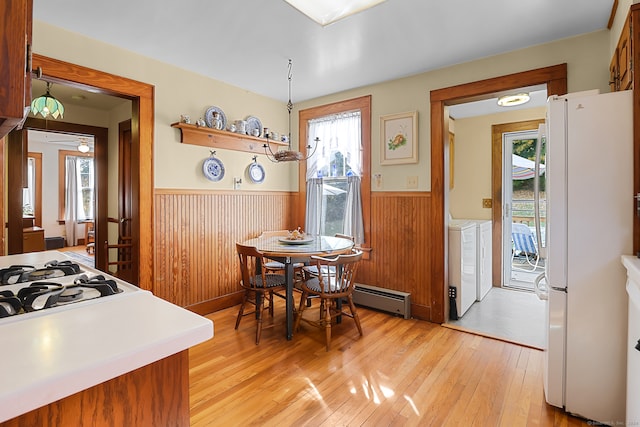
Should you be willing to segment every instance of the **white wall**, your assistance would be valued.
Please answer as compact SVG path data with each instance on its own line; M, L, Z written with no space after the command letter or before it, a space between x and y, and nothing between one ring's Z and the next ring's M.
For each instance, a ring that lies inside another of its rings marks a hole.
M449 191L450 212L453 218L486 219L491 219L491 209L482 207L482 198L492 199L492 125L539 119L545 119L545 107L540 107L470 118L455 120L454 188Z
M233 190L233 177L243 177L247 166L252 162L252 153L218 149L217 157L224 162L226 173L224 179L215 183L207 180L202 173L202 162L210 155L209 148L180 143L179 130L170 127L171 123L178 122L181 114L189 114L193 120L203 116L209 106L216 105L224 111L228 120L240 119L250 115L260 118L264 126L283 133L287 131L288 124L287 111L284 103L161 62L73 33L52 26L36 20L33 27L33 44L35 53L100 70L150 84L155 86L154 171L155 188ZM273 164L260 155L259 160L266 170L266 181L259 185L243 180L242 190L297 190L297 180L291 181L297 172L291 164ZM260 78L260 69L256 66L256 78Z
M372 191L415 191L406 187L407 176L419 176L418 190L430 190L430 91L456 85L509 74L564 63L568 63L568 90L571 92L596 88L604 92L608 91L609 39L609 32L604 30L585 35L561 40L551 43L520 50L380 84L362 87L316 99L299 104L298 108L302 109L365 95L372 94L372 158L371 173L383 175L383 187L379 189L375 187L375 180L372 179ZM416 110L418 114L419 162L415 164L392 166L380 166L380 137L379 120L382 115Z
M430 117L429 94L431 90L562 63L568 63L568 91L593 89L608 90L608 67L610 60L609 31L605 30L554 42L375 85L367 86L299 103L293 112L292 131L293 141L297 140L297 110L365 95L372 95L372 174L381 174L383 178L382 188L373 187L372 191L416 191L405 187L408 176L418 176L418 190L426 191L431 189L430 174ZM202 161L210 154L207 148L179 143L179 131L169 127L182 113L198 118L209 105L216 105L222 108L230 120L252 115L259 117L265 126L282 131L287 127L286 109L283 103L148 58L35 21L34 26L34 52L44 55L112 73L155 85L156 98L154 140L155 147L154 160L155 182L156 188L195 189L232 189L232 176L244 176L245 167L251 162L251 154L220 149L217 156L224 161L227 173L222 181L215 183L208 182L201 173ZM398 166L380 166L379 116L408 111L418 111L418 163ZM298 190L296 165L271 164L261 156L260 161L266 169L267 179L262 185L250 184L245 180L241 190ZM260 70L256 67L256 79Z

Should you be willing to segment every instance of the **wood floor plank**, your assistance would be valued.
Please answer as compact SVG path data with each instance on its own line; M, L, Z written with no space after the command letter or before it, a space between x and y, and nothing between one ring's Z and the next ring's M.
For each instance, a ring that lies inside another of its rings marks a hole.
M498 426L579 426L587 423L545 403L542 385L542 353L538 350L445 328L428 322L404 319L376 311L358 308L365 336L360 337L350 318L332 329L332 349L325 352L324 332L303 324L290 342L285 339L284 305L276 300L274 327L264 330L260 344L255 346L255 320L249 316L244 318L238 330L234 329L237 306L208 315L214 322L214 338L190 349L190 401L192 426L218 426L237 425L254 426Z

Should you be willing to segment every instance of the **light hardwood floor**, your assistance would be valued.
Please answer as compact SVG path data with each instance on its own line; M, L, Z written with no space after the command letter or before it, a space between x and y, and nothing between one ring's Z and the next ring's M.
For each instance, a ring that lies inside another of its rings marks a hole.
M361 308L359 310L365 335L360 338L351 319L347 319L333 331L332 350L326 353L323 332L304 324L291 342L284 338L284 323L264 330L259 346L254 343L255 320L249 316L244 318L238 331L234 330L237 306L208 315L214 322L214 338L190 349L190 401L192 426L303 426L575 426L587 423L545 403L542 382L542 351L449 329L424 321L408 320ZM275 323L284 322L284 306L280 302L276 307Z

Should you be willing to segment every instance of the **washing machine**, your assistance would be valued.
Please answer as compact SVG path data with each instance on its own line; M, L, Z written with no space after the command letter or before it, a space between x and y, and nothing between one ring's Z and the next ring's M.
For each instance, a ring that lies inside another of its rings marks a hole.
M476 300L477 288L476 284L477 274L477 226L474 221L466 220L451 220L449 224L449 257L448 261L449 271L449 285L456 288L456 306L458 317L462 317L469 308Z
M476 224L476 276L476 301L481 301L486 295L492 287L492 220L486 220L472 219L466 220L462 221L470 221Z

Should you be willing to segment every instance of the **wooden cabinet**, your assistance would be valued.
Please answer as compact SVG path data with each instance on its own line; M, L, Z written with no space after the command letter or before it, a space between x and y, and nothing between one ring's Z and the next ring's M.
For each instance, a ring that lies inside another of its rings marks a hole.
M633 85L632 49L631 28L632 30L631 14L629 14L624 25L615 51L610 64L610 78L609 83L611 91L618 91L632 89Z
M0 137L4 136L23 121L29 111L31 92L31 80L30 67L32 28L32 14L33 4L32 0L13 0L0 3L0 56L2 60L0 64Z
M25 253L43 251L45 250L45 246L44 229L37 227L31 227L23 229L23 252Z

